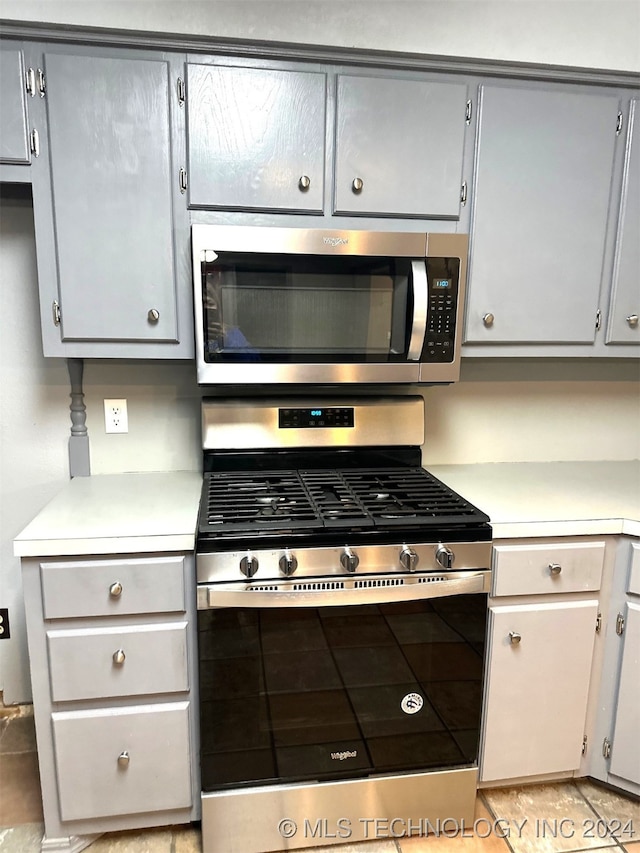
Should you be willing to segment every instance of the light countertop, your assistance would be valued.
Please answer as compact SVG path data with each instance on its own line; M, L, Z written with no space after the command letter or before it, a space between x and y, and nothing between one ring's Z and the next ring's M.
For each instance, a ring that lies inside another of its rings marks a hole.
M194 549L197 518L203 476L197 472L168 472L164 473L130 473L73 478L63 489L14 540L14 555L19 556L38 556L175 551L190 551Z
M533 537L620 534L640 536L640 461L593 462L510 463L426 466L429 471L490 516L495 539Z

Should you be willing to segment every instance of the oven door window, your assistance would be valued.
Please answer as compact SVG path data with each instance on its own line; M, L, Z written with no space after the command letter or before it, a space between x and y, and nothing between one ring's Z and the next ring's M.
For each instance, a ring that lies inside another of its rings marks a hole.
M289 255L250 256L221 253L215 261L201 264L205 354L206 362L227 362L252 361L285 363L290 362L389 362L406 360L413 312L411 289L411 261L407 259Z
M486 593L415 602L316 609L214 609L199 612L201 723L201 772L204 792L246 785L364 777L371 774L426 771L475 765L478 751L487 609Z

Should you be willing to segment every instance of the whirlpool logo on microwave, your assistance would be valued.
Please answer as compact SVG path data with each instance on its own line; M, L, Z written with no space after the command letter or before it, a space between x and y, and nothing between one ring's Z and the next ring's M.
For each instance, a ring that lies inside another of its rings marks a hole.
M338 237L325 236L323 239L324 244L334 247L341 245L347 245L349 241L349 238Z
M342 761L346 759L353 758L357 757L357 750L344 750L346 751L334 752L330 753L331 759L336 760Z

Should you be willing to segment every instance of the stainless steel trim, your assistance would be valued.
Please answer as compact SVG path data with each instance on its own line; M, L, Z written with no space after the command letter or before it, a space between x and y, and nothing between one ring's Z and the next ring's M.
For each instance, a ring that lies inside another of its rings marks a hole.
M251 449L309 447L421 446L424 441L424 399L416 396L382 397L355 400L331 397L319 397L252 399L204 399L202 405L202 449ZM354 409L354 428L279 429L278 408L318 408L350 406Z
M416 362L412 363L331 363L269 364L265 363L211 364L204 362L198 349L197 377L199 384L218 385L306 384L331 385L386 383L403 383L408 384L420 381L420 364ZM437 377L434 381L454 381L459 376L459 368L454 376ZM448 373L452 373L451 365L428 365L428 369L444 367L449 368Z
M197 610L228 607L242 608L309 607L324 607L350 606L431 599L455 595L489 592L491 571L472 573L456 573L456 577L445 575L433 577L415 574L409 575L378 576L366 579L348 577L338 580L319 579L315 582L290 580L267 583L241 583L199 585L197 589Z
M409 361L419 361L424 344L427 324L428 302L428 287L426 265L424 261L411 261L414 308L412 328L407 357Z
M428 825L448 821L447 826L473 827L478 771L476 766L424 773L412 773L324 783L265 786L202 794L202 825L203 849L209 853L260 853L295 849L344 841L357 842L377 839L380 844L391 843L412 823L414 835L417 831L426 838ZM337 826L344 828L342 837L336 833Z

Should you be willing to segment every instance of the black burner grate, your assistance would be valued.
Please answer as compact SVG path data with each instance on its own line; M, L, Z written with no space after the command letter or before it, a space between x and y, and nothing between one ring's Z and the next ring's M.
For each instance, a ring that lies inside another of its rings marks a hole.
M488 517L422 468L398 468L280 471L211 472L205 475L199 530L204 534L235 532L267 532L279 530L389 528L487 522Z

